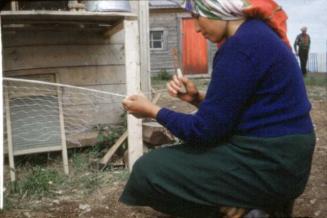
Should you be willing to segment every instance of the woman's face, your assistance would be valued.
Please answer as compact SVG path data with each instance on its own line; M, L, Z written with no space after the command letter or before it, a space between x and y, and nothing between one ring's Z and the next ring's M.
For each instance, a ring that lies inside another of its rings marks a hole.
M210 19L205 17L199 16L194 16L193 14L194 19L195 27L196 32L200 33L207 39L214 43L218 43L222 41L225 38L227 30L227 21Z

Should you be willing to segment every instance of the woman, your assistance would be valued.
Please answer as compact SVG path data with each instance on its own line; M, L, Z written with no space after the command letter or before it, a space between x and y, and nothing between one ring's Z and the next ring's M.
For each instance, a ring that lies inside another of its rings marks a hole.
M200 93L192 82L185 77L179 78L175 76L167 85L169 94L177 97L198 107L196 114L182 114L153 104L143 96L137 95L130 96L123 101L123 105L128 112L140 118L148 117L154 118L178 137L183 140L183 144L157 149L141 157L135 164L128 182L120 200L128 205L149 206L168 214L184 217L217 217L219 211L232 216L231 207L244 208L235 213L237 217L244 215L244 211L255 208L267 211L278 210L291 202L302 193L308 179L315 140L314 132L309 112L311 107L307 97L300 69L290 48L286 35L285 14L273 0L233 0L185 1L183 5L195 18L196 30L209 40L215 43L224 42L214 57L212 77L206 95ZM181 86L185 86L185 93L181 92Z

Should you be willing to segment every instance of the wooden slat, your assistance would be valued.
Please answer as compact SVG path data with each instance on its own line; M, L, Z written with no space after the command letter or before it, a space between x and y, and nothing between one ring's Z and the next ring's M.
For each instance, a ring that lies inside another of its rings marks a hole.
M86 86L105 85L109 85L113 84L114 85L125 84L125 65L109 66L92 66L70 67L47 68L41 69L32 69L12 71L7 71L3 73L7 77L14 77L29 76L36 75L57 74L60 79L61 83L66 84L78 86ZM125 88L122 93L126 92Z
M73 30L67 30L63 31L62 29L57 29L56 31L52 30L43 30L39 28L38 31L32 31L28 29L16 30L15 32L9 31L4 31L3 35L3 39L6 43L5 48L34 46L63 45L101 45L108 44L102 34L92 31L88 29L80 29L79 31ZM121 40L120 45L124 42Z
M68 46L55 45L51 46L41 46L14 48L10 48L4 49L4 71L17 70L23 70L37 68L65 67L82 66L86 66L93 65L91 66L106 65L120 65L124 64L123 45L103 45L81 46L73 46L75 45Z
M4 169L4 159L3 161L4 153L4 144L5 143L0 143L0 209L4 208L3 207L3 195L4 191L3 190L4 184L3 179L4 181ZM0 78L2 82L3 73L2 64L2 32L1 15L0 17ZM1 116L0 121L0 132L2 139L4 139L3 117L4 116ZM3 99L3 84L1 81L0 88L0 95ZM1 100L0 103L0 107L2 110L3 106L3 100ZM2 140L2 142L5 141L3 140Z
M63 165L65 174L69 174L68 160L67 147L66 142L66 138L64 122L64 118L62 102L62 89L59 87L57 87L58 96L59 114L61 138L61 145L62 153ZM58 77L57 79L57 83L59 83Z
M12 132L11 121L10 112L10 108L9 97L7 91L5 91L5 98L4 96L5 102L6 121L7 135L8 151L8 155L10 170L10 177L12 182L14 182L16 179L15 172L14 155L13 151Z
M110 39L112 35L113 35L119 32L123 29L123 22L119 22L115 24L111 27L104 33L104 37L107 37L105 38Z
M15 151L14 154L16 156L29 154L36 153L41 153L55 151L60 151L62 150L62 146L60 145L56 146L50 146L48 147L46 146L38 148L28 149Z
M68 68L64 68L56 69L62 83L79 86L105 85L116 84L125 84L125 75L124 73L125 69L125 65L119 65L115 66L90 66L80 67Z
M68 88L64 88L63 102L64 106L68 106L72 105L77 106L81 105L100 104L113 104L119 102L119 105L124 97L119 96L115 96L110 94L106 94L98 93L94 91L93 92L80 90L76 89L76 90ZM102 85L84 86L82 87L86 88L103 91L105 92L124 95L126 91L126 85L124 84L113 84L111 85Z
M110 159L114 154L121 144L126 140L128 135L128 131L125 131L115 143L113 146L111 146L109 150L105 155L100 161L101 162L99 162L102 166L103 169L107 164Z
M3 18L3 23L24 23L47 20L48 21L52 21L56 20L58 23L68 21L78 21L82 23L85 22L95 21L100 22L110 23L118 21L128 17L135 17L135 15L131 13L127 12L98 12L76 11L58 11L42 10L37 11L1 11L0 14Z
M149 34L149 1L140 0L138 5L138 12L139 10L138 16L140 36L140 49L140 58L141 80L141 89L147 96L149 99L151 96L150 92L151 88L151 78L150 61Z
M91 128L99 124L112 124L117 123L122 121L120 116L124 112L121 106L121 103L109 103L107 104L100 104L94 105L90 104L86 105L64 106L63 108L65 115L65 121L68 126L70 122L72 126L82 122L82 121L87 122L87 127Z
M125 52L126 74L126 78L127 94L129 95L137 93L140 91L140 59L139 34L137 20L128 20L124 20L125 38ZM142 127L142 121L129 114L127 117L128 129L128 149L129 165L129 169L132 170L133 165L138 158L143 155Z

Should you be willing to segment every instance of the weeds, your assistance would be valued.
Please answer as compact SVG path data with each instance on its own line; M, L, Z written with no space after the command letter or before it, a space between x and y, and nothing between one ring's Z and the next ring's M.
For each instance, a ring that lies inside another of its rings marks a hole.
M11 183L11 193L15 194L16 193L20 195L27 196L45 196L49 194L50 194L51 188L55 185L61 183L64 179L59 175L57 171L53 170L45 169L39 166L37 166L32 168L30 173L24 178L17 181L13 183Z
M320 86L327 87L327 75L326 73L322 74L316 73L309 73L305 78L304 76L305 84L308 86Z

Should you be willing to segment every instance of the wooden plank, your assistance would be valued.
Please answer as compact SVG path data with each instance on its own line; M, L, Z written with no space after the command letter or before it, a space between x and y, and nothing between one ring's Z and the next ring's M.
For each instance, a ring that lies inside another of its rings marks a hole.
M39 10L34 10L32 11L1 11L0 14L3 18L3 23L18 23L34 22L38 20L42 21L46 20L51 21L55 20L59 22L72 21L80 21L81 23L86 22L93 21L109 23L124 19L125 18L131 18L135 17L135 14L127 12L99 12L77 11L61 11Z
M126 84L125 77L125 65L118 65L116 66L89 66L81 67L67 68L63 68L57 69L61 82L62 83L79 86L105 85L116 84Z
M15 48L10 48L4 49L4 71L17 70L23 70L37 68L66 67L82 66L120 65L124 64L124 60L123 45L102 45L80 46L72 45L68 46L56 45L51 46L39 46Z
M99 163L104 166L101 168L103 169L105 167L110 159L114 154L121 144L126 140L128 135L128 131L125 131L115 143L109 150L105 155L100 161Z
M0 102L0 110L2 115L0 119L0 133L2 138L2 142L0 142L0 209L4 208L3 207L3 196L4 190L3 192L4 182L4 159L4 142L3 144L4 139L4 135L3 118L3 111L2 113L3 107L3 101L2 99ZM1 15L0 18L0 77L1 81L3 81L2 79L3 75L2 62L2 32ZM0 95L3 100L3 83L4 82L1 82L0 87Z
M120 94L124 95L126 91L126 85L124 84L113 84L111 85L99 85L87 86L83 86L83 88L90 88L88 89L103 91L104 93L108 92L108 94L98 93L95 91L85 91L77 89L66 88L64 89L63 102L64 106L69 106L88 105L93 104L91 105L102 104L112 104L119 103L120 106L123 98L122 96L118 96L112 95L115 94Z
M19 10L19 5L18 1L14 0L11 0L11 9L12 11L16 11Z
M104 33L104 37L108 39L110 39L112 35L113 35L119 32L123 29L123 22L119 21L121 22L119 22L115 24L111 27Z
M125 39L125 54L126 74L126 78L127 94L129 95L137 93L140 91L140 56L139 37L139 33L137 20L130 20L124 19ZM129 166L129 170L131 170L135 162L143 153L142 128L142 121L129 114L127 117L128 131L128 148Z
M117 65L113 66L107 65L109 66L92 66L70 67L47 68L41 69L32 69L12 71L5 71L4 74L7 77L16 77L38 75L57 74L60 79L61 83L73 85L78 86L86 86L105 85L109 85L113 84L114 85L125 84L125 65ZM126 92L126 90L123 91Z
M62 102L62 91L61 87L57 87L58 97L59 113L60 125L61 133L62 153L63 165L65 174L69 174L68 158L66 140L65 130L64 121L64 116ZM57 84L59 82L58 78L57 80Z
M94 105L90 104L86 105L64 106L63 108L65 116L66 133L69 133L70 129L76 129L77 131L81 131L85 128L87 129L91 129L100 124L116 124L122 121L121 116L124 112L121 106L121 103L98 104Z
M30 149L22 150L15 151L14 154L16 156L29 154L36 153L42 153L56 151L60 151L62 150L62 146L60 145L58 146L52 146L46 147L48 146L43 147Z
M11 121L10 112L10 108L9 97L7 91L5 91L5 102L6 120L7 133L8 151L8 155L10 170L10 177L12 182L14 182L16 179L15 172L14 155L13 150L12 131Z
M24 29L13 31L4 30L3 39L6 43L5 48L18 47L36 46L59 45L101 45L108 44L102 34L97 32L91 31L88 29L79 29L79 31L74 30L70 26L70 30L65 30L59 29L55 30L43 30L38 25L38 31L32 31L28 29ZM123 42L119 43L122 44Z
M140 55L141 85L141 89L147 96L149 99L151 96L150 92L151 88L151 78L150 61L149 34L149 2L147 1L141 0L139 1L138 2L139 6L138 7L138 14L140 42Z

